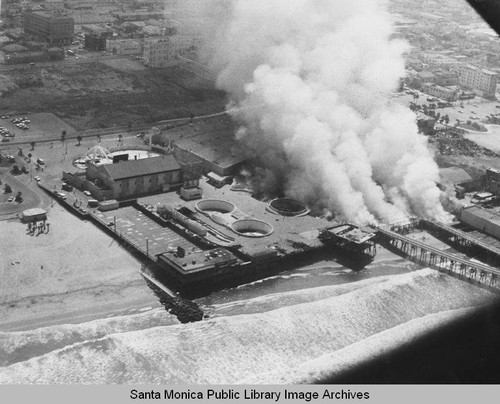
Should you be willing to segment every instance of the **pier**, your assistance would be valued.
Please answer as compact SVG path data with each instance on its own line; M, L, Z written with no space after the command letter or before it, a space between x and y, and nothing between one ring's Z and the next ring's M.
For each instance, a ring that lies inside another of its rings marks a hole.
M426 230L431 234L440 239L447 240L460 248L472 249L480 252L482 257L484 257L484 261L493 266L496 267L500 265L500 249L486 243L466 233L448 225L440 222L433 222L426 220L421 220L421 223L420 227Z
M386 245L389 249L401 251L412 261L422 264L441 271L453 274L461 278L476 282L481 285L499 290L500 286L498 282L498 278L500 274L500 270L478 262L473 262L455 255L451 253L439 250L439 249L417 240L412 239L406 236L389 229L379 228L378 231L379 241ZM413 223L408 226L416 226L418 223ZM397 230L401 226L395 226Z

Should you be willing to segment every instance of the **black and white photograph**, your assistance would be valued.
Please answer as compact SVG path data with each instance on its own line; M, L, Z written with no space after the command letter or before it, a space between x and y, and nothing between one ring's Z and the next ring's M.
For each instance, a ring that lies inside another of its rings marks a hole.
M258 386L347 386L340 395L321 393L318 400L369 399L356 385L497 385L500 375L500 1L453 0L0 0L0 385L134 385L128 400L160 398L139 386L158 385L163 399L276 402L311 401L289 392L269 393ZM227 388L212 396L197 396L196 386L255 386L241 397Z

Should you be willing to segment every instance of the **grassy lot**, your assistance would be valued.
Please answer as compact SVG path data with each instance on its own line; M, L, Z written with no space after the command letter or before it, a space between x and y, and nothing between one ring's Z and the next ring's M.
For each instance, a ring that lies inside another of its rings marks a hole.
M213 84L199 78L191 73L176 67L159 69L140 68L128 59L121 64L119 60L103 63L97 62L67 65L57 64L20 70L13 69L2 74L17 86L16 90L6 93L0 100L0 112L5 113L19 113L52 112L77 130L153 122L159 120L212 113L223 110L226 102L224 93L213 88Z

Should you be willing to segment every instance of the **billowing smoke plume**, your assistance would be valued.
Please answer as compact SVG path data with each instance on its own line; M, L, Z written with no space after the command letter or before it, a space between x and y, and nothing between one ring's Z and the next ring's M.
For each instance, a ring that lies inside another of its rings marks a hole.
M411 214L444 220L446 215L440 202L441 192L437 187L438 169L427 147L426 139L418 133L413 112L389 101L389 93L397 87L399 78L403 76L405 43L389 39L393 27L384 0L226 0L226 20L219 22L210 51L214 67L219 73L216 85L230 94L229 112L242 125L236 136L251 156L256 158L261 167L261 186L269 191L280 189L288 196L296 198L357 223L371 223L399 220Z

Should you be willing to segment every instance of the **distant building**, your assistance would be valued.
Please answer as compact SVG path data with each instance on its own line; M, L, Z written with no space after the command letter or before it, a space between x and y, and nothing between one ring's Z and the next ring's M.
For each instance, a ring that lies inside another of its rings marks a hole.
M435 78L434 83L440 86L454 86L459 84L459 78L457 74L453 72L445 71L441 71L443 72L437 72L433 74L435 74Z
M171 188L183 186L183 182L181 172L181 167L173 155L166 155L164 156L125 161L112 164L98 165L89 163L86 174L87 180L91 181L96 184L99 188L105 188L112 191L111 194L114 199L122 199L131 198L143 194L169 191Z
M151 67L157 68L173 66L178 63L177 58L180 50L179 43L172 37L163 37L159 38L145 40L144 47L143 59L145 64Z
M419 132L425 134L423 135L429 136L435 133L435 130L434 130L436 119L433 118L421 113L417 113L417 122L418 130Z
M474 90L479 96L490 99L494 99L496 90L497 80L498 74L490 70L480 68L475 66L467 65L462 65L458 67L458 71L460 79L460 85Z
M85 36L84 43L85 49L92 51L106 51L106 40L112 37L112 32L102 32L100 33L86 33Z
M486 184L489 191L490 192L498 196L500 196L500 170L493 168L488 168L486 171Z
M131 39L106 39L106 51L113 54L120 55L134 55L141 54L143 49L142 45L139 41Z
M164 11L130 11L128 12L112 12L111 15L120 21L137 21L153 19L164 19Z
M440 184L446 188L452 186L456 192L456 196L461 199L466 193L472 191L475 187L476 183L468 173L464 169L457 167L449 167L447 168L442 168L439 170L440 176Z
M460 93L460 89L455 86L449 87L445 87L437 85L433 83L424 83L421 87L421 91L427 94L441 99L449 102L457 100Z
M45 9L50 10L63 10L66 8L65 3L65 1L61 0L45 0L43 5Z
M74 31L74 21L73 17L45 12L27 12L24 21L24 32L27 34L38 37L51 44L63 45L69 44L73 41Z
M435 75L432 72L428 71L423 71L418 73L417 74L417 79L422 83L420 84L429 83L434 83L435 79Z

